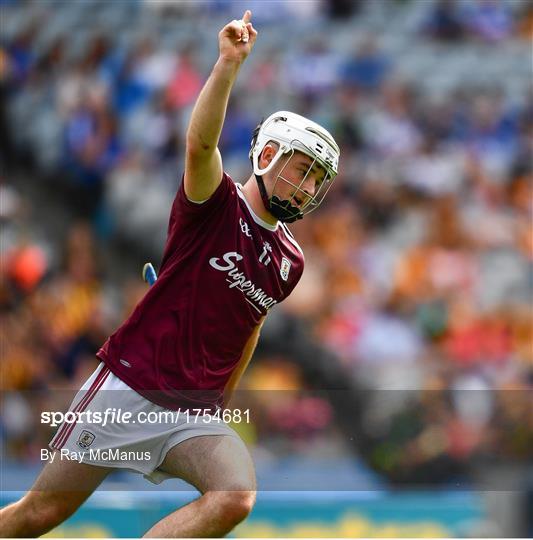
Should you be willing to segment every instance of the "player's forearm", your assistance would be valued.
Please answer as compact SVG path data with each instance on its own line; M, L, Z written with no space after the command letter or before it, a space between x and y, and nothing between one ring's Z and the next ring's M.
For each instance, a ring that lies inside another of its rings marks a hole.
M225 118L227 106L232 88L236 80L241 63L234 60L228 60L220 57L214 67L195 104L188 127L186 143L188 152L210 154L216 150Z
M251 360L258 343L260 332L264 320L264 318L256 328L248 340L242 352L238 365L237 365L224 389L224 401L226 405L229 402L232 396Z

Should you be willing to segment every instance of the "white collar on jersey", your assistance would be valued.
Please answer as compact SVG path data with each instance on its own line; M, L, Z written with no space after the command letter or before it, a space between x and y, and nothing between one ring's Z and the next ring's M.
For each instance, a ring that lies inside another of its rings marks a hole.
M270 231L276 231L278 228L280 222L279 221L274 225L268 223L258 216L251 207L242 191L242 187L240 184L236 184L237 190L239 196L245 203L254 221L259 225Z

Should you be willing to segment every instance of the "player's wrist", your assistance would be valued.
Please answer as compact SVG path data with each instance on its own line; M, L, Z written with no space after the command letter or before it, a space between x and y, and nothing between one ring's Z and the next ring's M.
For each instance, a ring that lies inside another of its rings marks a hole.
M234 54L228 54L220 53L217 63L229 69L239 69L243 62L245 58L237 56Z

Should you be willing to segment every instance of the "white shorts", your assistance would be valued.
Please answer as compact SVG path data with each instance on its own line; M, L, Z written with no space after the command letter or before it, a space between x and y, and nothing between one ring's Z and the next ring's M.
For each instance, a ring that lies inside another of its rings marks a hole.
M92 465L126 469L143 474L145 478L156 484L172 476L158 469L169 450L176 445L190 438L209 435L225 435L239 438L236 432L220 419L169 410L153 403L137 393L111 372L103 361L78 392L69 408L72 413L62 424L49 444L50 448L58 451L60 459L74 459ZM127 423L124 420L126 412L131 414ZM103 421L106 409L108 416L105 425ZM115 409L114 418L108 412ZM80 419L72 421L75 415Z

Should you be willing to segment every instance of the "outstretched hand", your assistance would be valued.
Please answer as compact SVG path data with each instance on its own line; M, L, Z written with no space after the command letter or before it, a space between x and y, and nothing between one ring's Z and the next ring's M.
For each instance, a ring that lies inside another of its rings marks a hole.
M250 53L256 39L258 33L253 27L251 21L251 10L246 10L241 20L234 20L227 24L219 33L219 47L220 57L229 60L242 63Z

